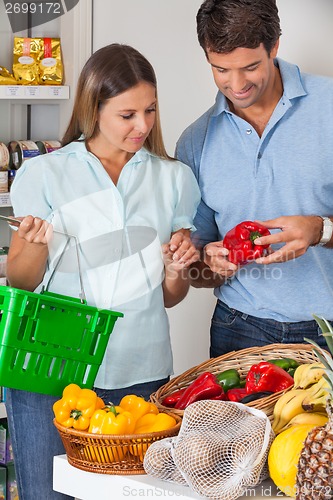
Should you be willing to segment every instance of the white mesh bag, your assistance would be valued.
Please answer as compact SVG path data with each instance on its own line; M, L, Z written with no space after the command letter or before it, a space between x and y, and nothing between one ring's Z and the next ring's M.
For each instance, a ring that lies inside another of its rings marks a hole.
M164 439L154 443L148 448L144 460L144 466L146 473L165 480L189 485L197 493L209 499L234 500L245 494L247 488L255 486L268 476L267 469L267 457L269 448L274 436L268 417L261 411L239 403L219 401L203 400L192 404L186 408L179 434L173 438Z

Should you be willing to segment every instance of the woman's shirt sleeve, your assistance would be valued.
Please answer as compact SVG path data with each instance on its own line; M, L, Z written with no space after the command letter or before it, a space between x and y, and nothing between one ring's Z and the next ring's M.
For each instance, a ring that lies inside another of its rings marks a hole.
M49 188L44 181L44 167L42 158L38 157L35 159L26 160L16 173L15 179L12 185L10 195L14 213L18 217L23 217L29 215L46 219L50 216L52 209L50 205L48 193Z
M179 171L176 180L176 194L174 216L172 224L172 232L175 232L181 229L189 229L194 232L196 229L193 222L201 197L199 188L193 172L188 166L177 161L179 167Z

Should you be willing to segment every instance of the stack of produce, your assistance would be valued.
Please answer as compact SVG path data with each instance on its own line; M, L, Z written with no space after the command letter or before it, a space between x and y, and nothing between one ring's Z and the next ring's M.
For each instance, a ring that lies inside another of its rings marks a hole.
M136 464L142 463L144 455L153 440L147 439L147 435L154 436L158 439L158 434L170 433L173 435L177 425L180 427L179 417L159 411L155 404L148 401L141 397L131 394L124 396L119 405L107 404L92 390L80 387L75 384L70 384L64 389L62 398L54 403L53 408L56 423L60 425L60 434L63 440L64 431L73 429L73 436L76 440L81 432L83 446L82 451L82 461L85 457L88 462L98 462L102 464L118 463L122 462ZM73 466L77 464L72 457L68 457ZM102 439L94 440L95 435ZM143 438L132 439L138 436Z
M162 401L162 405L170 408L174 408L178 410L185 410L190 404L200 400L206 399L239 402L245 404L281 391L290 388L294 383L293 374L299 365L297 361L289 358L273 359L266 361L262 361L251 366L246 376L246 379L241 380L239 372L235 369L229 369L221 372L215 375L209 372L203 372L188 386L178 390L167 396Z
M54 403L53 408L56 421L64 427L85 431L95 434L111 434L116 435L137 434L155 432L168 429L176 425L177 422L173 416L165 413L160 413L155 404L147 401L143 398L132 394L124 396L117 407L111 403L106 405L102 399L98 397L94 390L84 389L75 384L70 384L64 389L62 398Z
M333 396L333 362L332 357L315 343L309 340L314 346L319 362L301 366L295 371L295 388L286 393L279 399L274 408L273 429L277 435L273 442L269 452L268 461L270 475L274 482L286 495L294 497L298 500L317 500L333 498L333 430L332 426L333 418L332 400ZM315 317L326 338L329 349L333 354L333 328L327 321Z
M294 424L308 423L316 423L320 426L323 422L323 417L327 419L325 408L327 393L326 389L328 385L326 379L322 376L324 372L324 365L321 363L311 363L300 365L296 370L294 376L294 388L290 390L281 396L275 405L273 413L274 420L272 425L274 433L278 434Z

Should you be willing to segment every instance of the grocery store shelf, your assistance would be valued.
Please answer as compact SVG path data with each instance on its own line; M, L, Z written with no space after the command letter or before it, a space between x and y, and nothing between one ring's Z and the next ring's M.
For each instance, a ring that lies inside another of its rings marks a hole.
M13 100L26 100L30 101L41 100L54 100L69 99L69 86L50 86L46 85L42 86L14 85L0 85L0 99Z
M11 207L10 194L8 193L0 193L0 208L5 207Z
M205 498L198 495L192 490L186 486L175 483L160 480L146 474L138 475L112 475L85 471L72 466L68 463L66 455L54 456L53 481L53 489L58 492L64 493L82 500L96 500L96 492L107 491L112 492L113 498L135 497L153 498L158 497L167 498L188 499L199 499ZM258 500L265 500L269 497L272 500L278 500L283 495L275 486L269 478L255 488L249 488L241 498L245 500L254 496Z

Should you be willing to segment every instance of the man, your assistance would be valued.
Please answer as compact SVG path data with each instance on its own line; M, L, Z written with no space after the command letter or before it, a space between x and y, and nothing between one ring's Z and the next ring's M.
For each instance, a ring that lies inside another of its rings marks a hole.
M205 0L197 13L197 33L219 91L214 105L184 131L177 145L176 156L192 167L200 186L202 198L195 221L197 246L202 249L202 261L191 269L194 287L214 287L217 300L211 326L211 356L215 357L232 350L278 342L287 343L304 343L304 338L312 338L322 345L327 345L311 315L315 313L329 320L333 320L333 222L333 79L300 73L299 67L277 58L281 30L276 0ZM255 244L270 245L268 254L245 266L238 266L228 261L228 250L223 247L223 238L227 231L244 220L260 221L270 230L271 235L256 239Z

